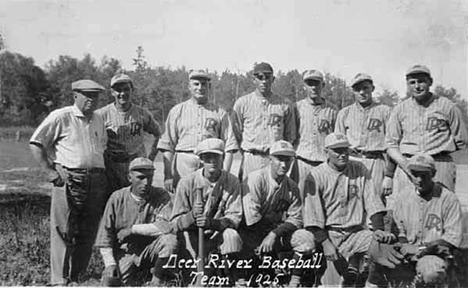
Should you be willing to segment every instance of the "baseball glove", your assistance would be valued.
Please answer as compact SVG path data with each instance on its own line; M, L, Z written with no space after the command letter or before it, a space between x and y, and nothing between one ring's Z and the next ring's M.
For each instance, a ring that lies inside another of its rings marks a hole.
M396 265L400 264L404 256L396 250L394 245L380 243L374 240L373 240L369 249L369 253L370 259L373 262L385 267L392 268L392 269L396 267Z

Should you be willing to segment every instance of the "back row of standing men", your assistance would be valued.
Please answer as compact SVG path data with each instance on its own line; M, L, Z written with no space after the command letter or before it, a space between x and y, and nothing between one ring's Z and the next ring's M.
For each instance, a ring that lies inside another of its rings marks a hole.
M53 111L37 129L30 141L33 154L48 173L50 181L54 183L51 211L51 284L65 284L76 277L87 266L101 213L110 193L129 185L129 162L138 157L146 157L143 142L143 130L155 136L149 158L153 161L158 149L163 152L165 188L173 192L181 178L197 170L201 160L195 152L199 143L208 138L221 138L225 143L224 169L230 171L233 153L240 151L243 155L242 169L244 177L268 165L271 144L284 139L294 145L296 158L290 176L299 186L299 191L304 192L308 175L312 169L327 160L324 138L334 130L347 135L352 149L352 157L362 162L371 172L375 190L390 194L393 173L396 177L394 192L388 203L390 209L397 193L416 182L409 168L408 158L420 152L433 156L437 172L435 178L454 192L456 169L450 153L465 148L467 141L467 133L460 112L453 102L431 93L432 78L429 69L420 65L412 66L405 75L411 97L397 105L392 112L388 107L375 103L372 98L373 78L360 72L352 81L351 86L356 96L356 103L338 112L327 104L322 94L324 79L322 73L316 70L305 71L303 76L307 97L294 104L287 99L272 93L271 87L274 80L273 69L267 62L254 66L255 91L236 100L232 115L207 100L210 78L204 71L193 71L189 77L190 99L175 106L170 112L166 121L165 130L158 144L160 133L159 126L147 110L130 102L133 89L133 81L124 74L117 75L110 81L115 102L95 111L98 94L105 89L91 80L82 80L72 83L75 105ZM387 164L385 151L398 167Z

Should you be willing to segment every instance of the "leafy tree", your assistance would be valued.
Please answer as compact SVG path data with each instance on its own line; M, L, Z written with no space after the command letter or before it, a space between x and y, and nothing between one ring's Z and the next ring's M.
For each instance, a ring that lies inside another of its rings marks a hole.
M394 107L399 101L399 96L397 92L396 91L392 91L386 88L383 91L377 95L377 101L381 103L390 107Z
M325 73L325 86L322 93L329 103L333 104L336 108L336 109L340 110L345 107L355 102L354 97L351 88L347 87L345 80L337 77L329 73Z

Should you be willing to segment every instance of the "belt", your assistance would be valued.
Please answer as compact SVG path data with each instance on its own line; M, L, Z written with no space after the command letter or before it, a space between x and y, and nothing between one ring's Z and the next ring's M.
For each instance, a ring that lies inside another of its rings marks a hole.
M323 163L323 161L315 161L306 159L300 156L296 156L296 159L300 160L307 164L314 166L317 166Z
M269 155L269 151L262 151L255 149L251 149L247 150L243 150L243 151L251 154L254 155L268 156Z
M372 159L384 159L384 156L382 151L362 151L356 150L357 153L353 153L352 156L359 158Z
M176 153L192 153L193 155L194 151L195 150L175 150Z
M433 155L429 155L436 161L441 161L448 160L448 158L452 159L450 152L445 151ZM411 158L413 156L412 154L404 153L402 155L407 158Z
M333 231L341 233L354 233L365 229L361 226L357 225L356 226L352 226L347 228L338 228L329 226L325 228L326 230Z
M70 168L63 166L62 166L64 169L70 172L81 174L95 174L104 173L105 171L105 169L103 168L99 168L95 167L91 168Z

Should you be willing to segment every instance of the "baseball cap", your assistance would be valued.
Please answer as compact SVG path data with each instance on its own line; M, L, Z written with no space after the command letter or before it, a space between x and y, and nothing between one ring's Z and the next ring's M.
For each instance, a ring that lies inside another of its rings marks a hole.
M346 136L346 135L336 132L330 134L326 136L324 141L325 143L325 148L347 148L351 146Z
M305 81L309 79L317 80L323 82L324 82L324 78L323 74L319 71L317 70L313 70L314 69L310 70L306 70L303 74L303 81Z
M253 73L254 75L260 73L273 73L273 69L271 65L268 63L263 62L256 64L254 68Z
M423 153L417 153L410 158L408 162L408 169L415 171L434 171L435 169L435 163L434 159L430 155Z
M414 74L418 74L423 73L428 75L431 76L430 70L426 67L426 66L417 64L412 66L407 70L406 75L407 76Z
M367 74L363 73L359 73L352 78L350 86L352 87L361 82L365 81L369 81L373 83L373 80L371 76Z
M130 83L132 86L133 88L133 82L131 78L128 75L121 73L113 76L111 80L111 86L112 88L115 84L122 83Z
M153 163L150 159L143 157L138 157L131 161L129 165L129 169L130 171L135 170L155 170Z
M73 91L96 92L101 92L105 90L105 88L99 84L91 80L87 79L82 79L84 80L79 80L72 83L71 86Z
M270 147L269 154L271 155L290 156L295 157L296 155L295 151L291 143L288 142L284 140L280 140L278 141L273 143Z
M220 154L220 155L224 154L225 145L223 140L216 138L209 138L200 142L197 146L196 155L200 155L206 153L213 153Z
M204 79L211 80L211 78L205 71L201 70L194 70L190 72L189 76L189 80L191 79L200 78Z

